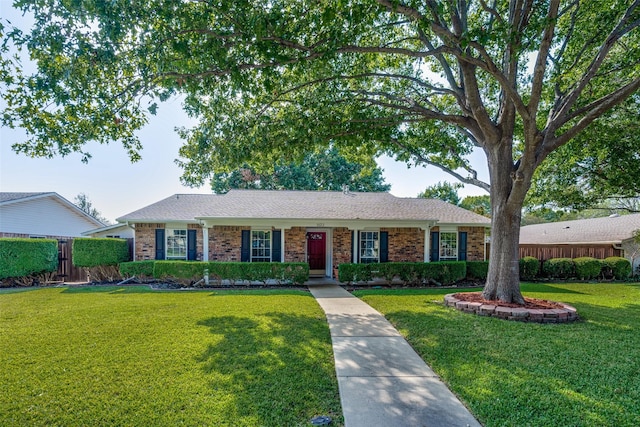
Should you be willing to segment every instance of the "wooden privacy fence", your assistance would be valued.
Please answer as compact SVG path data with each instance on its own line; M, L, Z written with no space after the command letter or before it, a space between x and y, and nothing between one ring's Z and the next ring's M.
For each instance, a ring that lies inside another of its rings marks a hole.
M72 258L72 249L73 239L69 238L70 239L58 239L58 262L57 281L72 282L87 282L87 275L84 268L76 267L73 265ZM133 252L133 239L128 239L129 247L130 259Z
M615 248L611 245L525 245L521 244L519 248L519 254L520 258L527 256L534 257L541 261L544 261L553 258L569 258L590 257L600 259L615 256L623 256L622 250Z

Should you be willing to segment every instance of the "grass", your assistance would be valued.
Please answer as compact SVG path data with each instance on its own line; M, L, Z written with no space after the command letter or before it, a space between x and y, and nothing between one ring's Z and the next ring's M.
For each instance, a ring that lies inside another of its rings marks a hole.
M451 289L417 290L376 290L360 291L356 294L387 317L400 331L423 358L462 400L484 426L640 426L640 284L523 284L522 289L526 296L565 302L576 307L582 320L571 324L527 324L469 315L444 306L441 299Z
M0 426L135 425L306 426L314 415L331 415L336 425L343 425L329 331L324 314L310 295L301 291L154 292L145 287L44 288L28 292L1 292L0 298Z

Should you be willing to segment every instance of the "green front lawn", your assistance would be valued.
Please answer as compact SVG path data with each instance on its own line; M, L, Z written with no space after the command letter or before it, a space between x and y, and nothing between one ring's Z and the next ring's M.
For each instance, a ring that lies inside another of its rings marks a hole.
M187 292L151 292L146 287L102 287L94 288L43 289L24 292L0 291L0 426L56 425L123 425L306 426L314 415L332 415L335 425L343 424L329 331L324 314L310 295L299 291Z
M485 426L640 426L640 284L631 284L524 284L522 288L526 296L565 302L576 307L582 320L572 324L526 324L466 314L444 306L441 299L451 289L417 290L380 290L360 291L356 294L386 316L401 332L423 358L465 403Z

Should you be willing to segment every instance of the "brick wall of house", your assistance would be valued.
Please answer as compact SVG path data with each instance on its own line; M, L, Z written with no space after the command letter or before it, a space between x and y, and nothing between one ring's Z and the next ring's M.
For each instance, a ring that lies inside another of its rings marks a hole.
M389 262L424 262L424 248L425 232L418 228L382 228L381 231L388 231L388 250Z
M147 260L151 260L155 259L155 229L165 229L165 224L149 223L139 223L135 225L135 261Z
M352 231L347 228L335 228L333 231L333 239L332 243L333 251L333 263L334 269L341 264L346 263L350 263L352 258L351 245L352 235Z
M482 227L459 227L458 230L460 232L467 232L467 261L484 261L484 249L485 229Z
M249 227L229 226L216 226L208 230L209 236L209 260L214 261L241 261L242 230L249 229Z
M293 228L284 230L285 235L284 262L306 262L306 228L300 227L291 227Z
M166 228L165 224L159 223L139 223L135 225L135 260L151 260L155 259L155 229L164 229ZM188 224L186 229L192 229L196 230L196 260L203 260L203 234L201 226L197 224Z

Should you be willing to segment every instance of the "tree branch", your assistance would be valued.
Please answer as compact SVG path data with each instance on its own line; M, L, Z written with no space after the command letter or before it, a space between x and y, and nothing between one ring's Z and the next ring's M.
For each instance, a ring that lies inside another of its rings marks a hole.
M473 185L483 189L489 193L491 186L487 183L476 178L477 176L477 172L471 168L465 167L463 168L472 174L472 177L465 177L451 169L439 163L434 162L407 147L398 140L392 137L391 142L408 153L416 160L416 164L422 164L434 166L449 174L461 182L467 184Z

